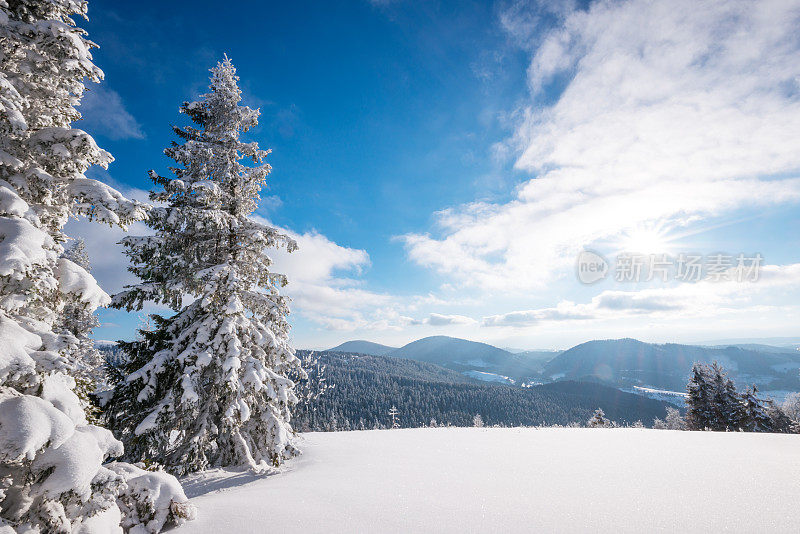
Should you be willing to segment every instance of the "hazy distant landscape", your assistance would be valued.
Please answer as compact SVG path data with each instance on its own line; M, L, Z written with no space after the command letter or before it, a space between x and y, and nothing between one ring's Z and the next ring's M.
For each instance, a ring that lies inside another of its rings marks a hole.
M523 386L539 384L562 380L587 381L632 391L634 386L684 392L692 364L718 361L738 384L757 384L761 392L782 400L788 392L800 391L800 351L794 343L778 346L751 343L716 346L644 343L633 339L604 340L590 341L562 351L521 351L513 353L487 344L442 336L436 336L415 341L397 349L364 341L350 341L328 350L408 359L436 364L474 379Z

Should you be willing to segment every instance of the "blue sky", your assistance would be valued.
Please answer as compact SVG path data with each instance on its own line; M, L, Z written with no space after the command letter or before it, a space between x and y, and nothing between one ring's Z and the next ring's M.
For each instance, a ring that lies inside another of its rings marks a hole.
M100 46L94 57L107 79L84 99L82 125L117 159L107 171L92 172L135 197L150 187L146 170L167 171L162 151L173 138L169 125L181 122L177 105L205 91L209 68L227 52L238 69L247 105L262 108L261 124L249 136L271 150L272 173L258 215L298 237L302 249L293 257L276 256L276 264L291 280L293 337L298 346L323 348L354 337L398 345L426 335L445 334L523 348L565 347L588 339L629 336L656 341L694 341L714 338L796 336L800 290L800 150L800 76L797 2L628 2L584 3L389 1L249 3L226 10L211 2L119 2L91 0L87 31ZM615 282L614 257L623 252L763 255L763 274L757 282ZM86 223L71 223L70 231L87 239L98 280L111 293L131 280L115 242L123 234ZM583 248L600 252L612 266L608 277L590 286L577 281L574 260ZM98 339L130 338L139 319L136 315L104 309Z

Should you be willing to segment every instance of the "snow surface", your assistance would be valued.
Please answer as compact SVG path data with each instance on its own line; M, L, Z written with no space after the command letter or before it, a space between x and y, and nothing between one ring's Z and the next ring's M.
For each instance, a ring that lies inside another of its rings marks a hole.
M437 428L363 431L306 434L302 447L305 453L277 474L261 478L251 474L216 470L183 479L184 489L198 509L198 519L180 528L179 533L334 532L533 532L636 532L649 531L704 532L726 530L736 532L800 532L800 435L696 432L638 429Z
M485 372L481 371L471 370L463 372L463 374L472 378L483 381L492 382L509 383L513 384L515 381L509 377L501 375L494 373Z
M622 392L632 393L653 399L667 402L679 407L685 407L685 402L688 395L684 392L679 392L647 387L634 386L631 388L619 388Z

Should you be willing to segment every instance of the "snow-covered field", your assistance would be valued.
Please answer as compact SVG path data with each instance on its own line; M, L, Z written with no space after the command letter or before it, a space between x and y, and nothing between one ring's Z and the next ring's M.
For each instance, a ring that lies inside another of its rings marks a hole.
M214 471L184 480L186 492L199 509L198 519L180 528L180 533L335 532L474 532L499 531L618 532L667 531L800 532L800 436L779 434L689 432L637 429L537 429L441 428L342 432L305 434L303 446L306 453L278 474L258 479L249 474Z

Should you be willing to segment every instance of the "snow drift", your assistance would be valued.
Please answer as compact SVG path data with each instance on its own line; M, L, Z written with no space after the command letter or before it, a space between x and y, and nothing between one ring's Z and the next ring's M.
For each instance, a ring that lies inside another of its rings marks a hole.
M291 462L282 473L261 479L242 473L212 471L183 480L185 489L199 509L199 519L181 528L183 534L278 530L282 532L468 532L485 531L544 532L740 531L799 532L800 510L796 505L800 492L800 435L698 432L637 429L436 428L306 434L303 456Z

